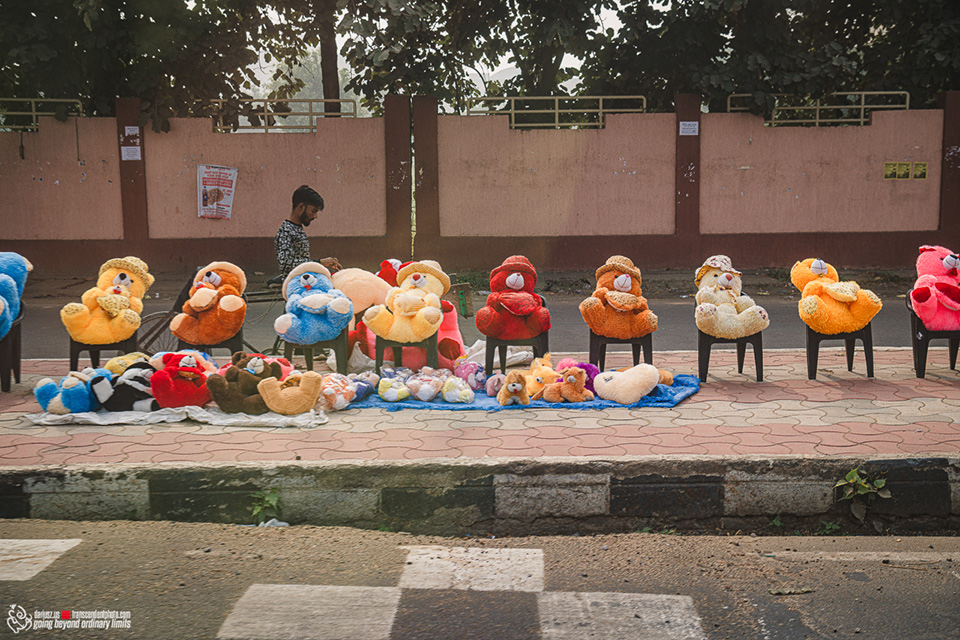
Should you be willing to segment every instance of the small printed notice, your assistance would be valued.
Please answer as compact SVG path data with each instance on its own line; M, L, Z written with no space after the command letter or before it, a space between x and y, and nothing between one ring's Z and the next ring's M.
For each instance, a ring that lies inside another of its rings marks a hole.
M679 136L699 136L699 121L679 121Z
M910 179L911 175L911 162L884 162L884 180L901 180Z
M927 178L928 163L924 162L914 162L913 165L913 176L912 176L914 180L923 180Z
M138 126L125 126L125 135L130 136L139 137L140 133L140 130Z
M226 220L231 219L235 191L238 174L238 168L210 165L198 165L198 217Z
M142 159L141 150L141 146L121 146L121 161L138 161Z

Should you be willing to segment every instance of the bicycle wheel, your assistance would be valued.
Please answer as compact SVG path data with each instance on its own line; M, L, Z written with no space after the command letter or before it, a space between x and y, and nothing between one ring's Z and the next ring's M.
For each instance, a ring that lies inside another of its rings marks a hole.
M141 319L139 334L141 338L139 345L140 350L151 356L158 352L171 351L177 351L178 340L169 329L169 323L172 318L170 312L159 311L149 314Z

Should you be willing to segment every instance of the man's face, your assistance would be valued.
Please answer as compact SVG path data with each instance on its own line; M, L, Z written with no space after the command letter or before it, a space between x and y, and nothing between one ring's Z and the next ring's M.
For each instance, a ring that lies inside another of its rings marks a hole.
M305 227L310 225L310 223L318 217L319 211L318 206L302 203L298 205L300 224Z

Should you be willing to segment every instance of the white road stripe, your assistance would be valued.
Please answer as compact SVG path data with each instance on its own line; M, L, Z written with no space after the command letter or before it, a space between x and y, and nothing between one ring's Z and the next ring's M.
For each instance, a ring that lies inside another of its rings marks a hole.
M254 584L245 592L221 627L217 637L222 639L269 640L388 640L400 599L400 589L392 587L374 587Z
M517 591L538 592L544 589L543 553L541 549L517 549L471 548L431 546L404 546L408 551L407 562L399 582L400 588L437 589L454 589L488 591Z
M543 592L538 597L540 623L543 640L622 640L626 639L659 640L701 640L705 637L692 598L685 596L619 593Z
M15 581L24 581L32 578L52 563L64 553L80 543L83 539L0 539L0 580Z

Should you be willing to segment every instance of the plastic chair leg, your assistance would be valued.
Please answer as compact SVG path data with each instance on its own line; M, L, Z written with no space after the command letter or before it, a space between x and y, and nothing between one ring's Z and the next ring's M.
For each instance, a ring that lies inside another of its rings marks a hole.
M738 373L742 374L743 372L744 363L746 351L747 344L741 341L736 343L737 358L738 366Z
M950 370L956 370L956 367L958 355L958 351L960 351L960 338L949 339L949 346ZM19 354L15 354L14 366L18 368L19 366ZM19 373L17 377L17 382L19 382Z
M762 333L757 333L752 342L755 359L755 364L757 379L758 383L763 381L763 358L762 337Z
M865 356L867 371L867 378L874 378L873 344L872 343L872 329L870 325L867 325L863 334L862 340Z
M855 350L855 338L849 338L844 341L845 343L845 349L847 365L848 371L852 371L853 367Z
M809 380L815 380L816 378L818 356L819 342L816 337L811 334L811 330L808 328L806 336L806 349L807 371Z
M698 355L699 375L701 382L705 382L707 378L709 365L709 361L711 353L711 343L703 332L698 332Z

